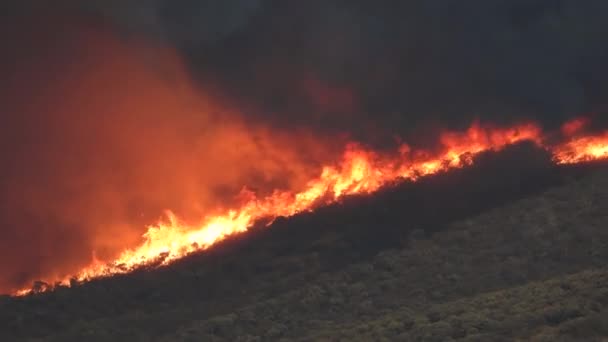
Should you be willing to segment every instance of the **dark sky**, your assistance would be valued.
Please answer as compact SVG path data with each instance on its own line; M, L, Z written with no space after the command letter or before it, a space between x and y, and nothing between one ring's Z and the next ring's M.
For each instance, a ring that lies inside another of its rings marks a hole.
M189 58L192 69L204 78L212 77L232 99L244 99L262 106L263 115L270 115L287 123L319 123L323 127L343 127L345 118L352 118L355 111L364 131L372 123L401 132L420 122L436 119L443 123L468 123L472 117L490 118L494 121L520 117L534 117L555 123L578 113L603 110L608 47L604 42L608 27L605 17L608 4L600 0L479 0L457 1L434 0L416 1L383 0L375 1L279 1L222 1L159 0L150 2L134 1L132 6L121 1L119 6L104 5L96 9L112 18L123 28L157 38L176 46Z
M38 1L8 1L0 5L2 53L0 57L0 165L0 260L0 291L47 274L59 273L87 264L94 249L98 255L109 255L138 241L144 224L156 220L164 208L174 209L186 217L198 217L210 204L248 183L263 188L296 186L318 163L333 157L344 133L370 144L384 144L396 135L416 140L432 139L434 128L462 128L475 118L501 123L534 118L550 126L581 113L604 111L606 105L608 2L601 0L426 0L312 1L260 0L158 0Z
M292 1L270 0L230 0L221 2L209 0L95 0L89 1L65 1L65 9L92 13L107 20L126 37L143 36L150 41L175 47L188 60L191 71L205 84L212 84L233 103L240 101L257 109L254 118L271 119L283 124L311 124L317 127L343 129L346 121L357 122L349 129L363 132L373 124L402 135L423 122L437 121L443 124L468 124L473 117L489 118L494 121L533 117L549 122L556 122L584 112L603 110L608 47L604 42L608 27L605 16L608 4L601 0L470 0L466 1L332 0Z

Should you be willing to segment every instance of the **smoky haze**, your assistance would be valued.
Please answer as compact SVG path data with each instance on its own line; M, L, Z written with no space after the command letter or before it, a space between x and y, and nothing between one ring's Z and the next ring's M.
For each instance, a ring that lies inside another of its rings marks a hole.
M325 161L334 159L346 136L372 144L384 144L398 136L424 141L440 128L462 128L475 118L501 123L532 119L551 125L583 112L603 112L605 90L608 22L604 18L608 5L605 1L512 0L426 1L264 1L118 0L114 1L63 1L50 6L37 1L5 2L1 30L3 52L0 56L0 107L2 114L0 157L0 256L4 262L0 271L0 291L14 289L42 276L60 276L86 265L94 257L104 259L138 242L146 224L155 222L166 208L194 220L218 205L229 205L243 185L264 189L297 187Z
M380 138L390 133L404 135L433 124L457 126L467 125L473 117L506 122L524 118L538 119L547 124L554 124L579 113L605 111L604 97L608 49L603 38L608 31L605 15L608 5L605 1L532 0L410 1L381 0L377 1L226 1L219 5L213 1L158 1L152 6L138 5L104 8L103 12L128 31L138 31L176 46L188 59L191 70L205 79L211 78L233 102L239 100L258 109L256 119L269 120L285 125L309 125L317 129L348 130L361 139L369 138L372 127ZM138 22L127 20L134 13L140 13Z
M334 157L328 143L306 132L294 130L273 132L270 126L244 122L241 112L208 97L202 87L193 83L186 72L181 59L172 48L140 44L136 38L120 39L103 18L70 12L19 12L3 28L2 39L6 49L2 56L2 114L0 160L0 224L2 235L0 242L0 291L4 292L42 277L46 279L64 276L88 264L95 258L106 260L122 250L140 242L146 224L155 223L167 208L193 223L218 207L231 205L243 186L249 186L261 193L270 189L296 187L318 171L318 163Z

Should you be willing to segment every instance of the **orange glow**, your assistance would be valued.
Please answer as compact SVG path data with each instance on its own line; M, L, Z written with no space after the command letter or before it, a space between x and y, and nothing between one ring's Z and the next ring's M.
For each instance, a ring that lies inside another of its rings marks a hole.
M553 152L555 160L560 164L572 164L601 159L608 158L608 132L599 135L578 137L564 143L554 148Z
M585 117L580 117L573 119L563 124L561 128L564 135L569 137L574 135L578 133L587 126L590 122L589 118Z
M488 150L497 151L509 145L523 141L531 141L553 153L555 162L559 164L575 163L608 157L608 131L602 135L576 138L556 146L544 146L541 128L534 124L525 124L508 128L485 127L475 122L466 132L446 132L440 136L440 148L436 151L415 150L403 144L394 155L377 153L356 144L349 144L340 163L324 166L318 177L309 181L300 192L278 191L259 199L254 192L244 189L240 196L245 199L241 206L227 210L220 214L204 217L197 225L187 224L171 212L167 212L166 219L148 228L139 247L127 250L110 263L96 260L76 274L50 283L69 285L71 279L82 281L128 272L145 265L164 265L193 252L207 249L229 236L247 231L256 221L263 218L272 220L281 216L288 217L300 212L313 210L316 206L330 204L347 195L371 193L399 179L415 181L419 177L466 166L472 163L472 156ZM26 289L14 294L23 295L31 292ZM42 287L43 292L52 287Z
M1 169L0 216L4 236L0 241L0 292L26 295L31 289L19 290L36 279L33 293L51 290L53 286L129 272L139 267L165 265L192 252L205 250L228 236L244 232L258 222L272 222L275 218L312 210L352 194L368 194L403 179L413 181L423 176L471 165L476 154L526 140L553 151L557 163L572 163L602 157L603 137L582 137L589 119L577 119L565 125L563 138L570 140L559 146L549 145L540 127L530 122L508 128L477 123L462 132L444 132L433 147L422 149L403 144L395 152L376 151L357 143L346 144L344 136L329 136L290 125L284 130L255 114L267 106L249 105L249 96L230 98L223 88L231 83L214 84L217 75L201 69L194 80L189 65L173 47L153 43L134 35L121 35L103 19L75 16L62 10L26 15L15 20L23 24L19 39L6 39L6 68L0 81L3 88L2 107L7 116L0 133L6 143L0 150ZM274 66L269 70L255 68L257 84L290 84L288 100L295 99L320 122L347 123L362 107L355 88L306 72L291 76L291 65ZM160 222L157 217L165 208L167 213ZM372 129L375 137L383 131Z

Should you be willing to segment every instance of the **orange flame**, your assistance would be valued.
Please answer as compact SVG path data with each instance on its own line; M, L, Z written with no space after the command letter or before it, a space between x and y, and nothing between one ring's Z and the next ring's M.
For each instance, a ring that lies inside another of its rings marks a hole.
M251 192L244 190L246 199L240 207L225 211L223 214L204 217L197 225L186 224L171 212L167 212L167 219L148 228L139 247L124 251L117 259L110 262L103 262L96 260L73 276L59 279L55 283L70 285L70 279L81 281L128 272L145 265L164 265L194 252L207 249L229 236L247 231L258 220L264 218L273 219L282 216L287 217L301 212L313 210L316 206L332 203L347 195L371 193L399 179L415 180L422 176L434 174L471 164L475 155L485 151L497 151L509 145L524 141L531 141L552 153L556 164L566 164L608 158L608 132L601 135L575 138L555 146L545 145L542 131L538 125L529 123L507 128L485 127L475 122L466 132L446 132L440 136L440 147L437 151L415 150L403 144L393 156L375 152L356 144L348 145L340 164L324 166L319 177L312 180L299 192L277 191L264 198L258 198ZM29 288L14 293L21 296L32 292ZM566 128L568 132L580 130L577 123L575 129ZM52 287L42 287L42 291L48 290Z
M592 136L586 136L575 138L558 146L553 149L554 158L558 164L572 164L601 159L608 158L608 132L604 132L603 134Z
M590 119L587 117L579 117L568 121L562 125L561 130L562 130L562 134L569 137L574 135L578 133L582 130L589 124L590 124Z

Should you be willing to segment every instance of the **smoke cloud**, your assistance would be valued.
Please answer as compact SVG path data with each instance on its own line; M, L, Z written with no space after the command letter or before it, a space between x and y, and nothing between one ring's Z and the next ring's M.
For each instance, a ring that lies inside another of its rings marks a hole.
M267 125L242 120L243 113L207 95L205 89L191 80L181 59L172 48L139 44L135 38L119 39L103 18L65 12L23 12L21 8L1 32L6 51L2 56L2 75L0 100L3 117L0 132L0 224L2 235L0 242L0 291L4 292L42 277L65 276L97 258L103 260L140 241L146 224L156 223L166 208L193 222L219 207L230 205L243 186L248 186L262 194L270 189L297 187L318 171L318 163L333 156L329 144L307 132L294 130L275 132Z
M221 6L212 1L157 1L154 7L139 4L117 16L125 19L143 8L154 11L144 25L127 25L134 31L157 32L189 58L190 68L205 79L212 77L222 88L222 93L258 109L256 119L271 120L280 124L309 125L317 129L347 130L365 140L372 130L380 136L409 134L432 122L448 125L464 125L477 117L494 121L510 121L532 117L550 125L584 112L601 112L607 108L603 96L607 71L605 64L608 49L603 42L608 26L603 14L608 8L606 1L530 0L420 1L233 1L222 2Z
M4 2L0 34L4 52L0 56L0 108L3 122L0 128L0 259L0 292L26 284L40 276L62 275L88 263L93 256L104 259L138 242L145 224L156 221L164 209L172 209L188 221L220 205L229 205L242 186L249 185L261 190L298 187L321 161L330 160L341 148L343 133L363 142L382 145L399 136L421 141L431 136L436 127L461 128L475 118L501 123L533 118L550 125L584 112L605 112L608 47L604 42L608 26L603 14L608 10L606 1L531 0L411 1L384 0L366 1L315 0L311 1L255 0L211 1L169 0L63 1L49 5L39 1Z

